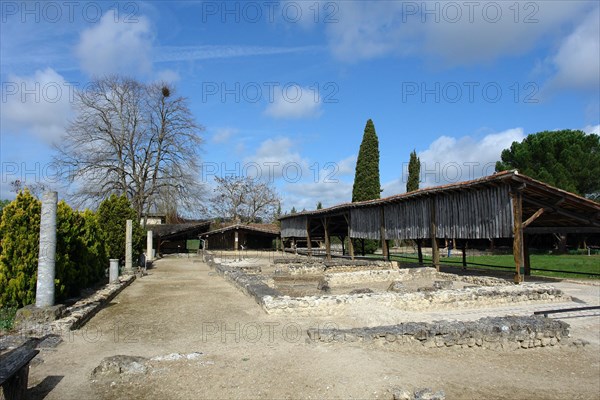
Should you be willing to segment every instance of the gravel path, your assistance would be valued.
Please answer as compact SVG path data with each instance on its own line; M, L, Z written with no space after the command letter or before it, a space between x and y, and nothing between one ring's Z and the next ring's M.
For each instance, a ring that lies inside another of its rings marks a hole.
M30 374L30 394L32 399L109 399L118 398L139 399L154 398L185 399L208 398L391 398L389 391L392 387L444 389L449 399L562 399L566 398L597 399L600 392L600 318L597 313L586 316L560 316L573 326L573 337L587 339L591 344L585 347L566 346L505 352L477 349L430 349L352 344L315 344L306 342L306 329L312 327L350 327L368 323L392 323L396 320L475 319L485 315L531 313L535 309L547 309L548 305L526 306L516 308L464 310L451 313L384 313L378 315L372 310L360 310L343 317L309 317L301 318L267 315L258 304L211 271L204 263L192 258L169 258L158 261L148 276L138 280L120 294L84 327L68 336L56 349L42 351L39 357L43 361L32 366ZM147 373L109 381L91 381L90 373L106 356L127 355L163 359L151 362L151 369ZM556 285L584 302L591 304L599 300L598 287L562 282ZM165 357L173 353L189 354L202 353L189 358ZM565 307L580 303L555 304L551 308Z

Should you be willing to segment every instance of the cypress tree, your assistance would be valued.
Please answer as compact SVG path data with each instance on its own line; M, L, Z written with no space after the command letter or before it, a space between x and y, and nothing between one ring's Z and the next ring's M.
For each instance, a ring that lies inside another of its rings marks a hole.
M355 174L352 197L352 202L376 199L380 198L381 190L379 168L379 155L378 138L376 134L374 124L370 118L366 124L361 145L359 150L356 167Z
M352 197L352 202L379 199L381 191L379 168L379 146L378 139L373 122L370 118L366 124L358 155L355 174ZM378 246L378 240L355 239L355 247L360 248L363 256L367 253L373 254Z
M408 167L408 178L406 187L406 191L409 192L414 191L419 189L420 175L420 159L418 158L415 149L410 155L410 159Z

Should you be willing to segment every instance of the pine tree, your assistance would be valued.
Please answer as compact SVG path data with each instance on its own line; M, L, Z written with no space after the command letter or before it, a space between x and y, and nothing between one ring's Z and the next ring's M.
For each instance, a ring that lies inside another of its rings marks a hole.
M418 158L415 149L410 155L410 159L408 167L408 178L406 187L406 191L409 192L414 191L419 189L420 175L420 159Z
M291 212L290 210L290 214L296 214L297 212L295 208L296 207L292 207Z
M381 190L379 168L379 155L378 138L376 134L374 124L370 118L366 124L362 141L360 147L356 166L352 197L352 202L362 201L376 199L380 198Z
M323 208L321 201L320 200L317 204L316 209L319 210Z

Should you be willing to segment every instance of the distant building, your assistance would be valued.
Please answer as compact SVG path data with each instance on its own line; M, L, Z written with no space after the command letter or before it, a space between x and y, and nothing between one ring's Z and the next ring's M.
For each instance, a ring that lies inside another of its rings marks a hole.
M199 236L209 230L211 221L199 221L177 224L167 224L163 223L155 224L148 224L146 228L153 232L153 246L158 254L188 253L198 249L200 241Z
M230 250L253 249L269 249L273 248L273 243L275 239L279 238L280 233L279 226L272 224L236 224L204 233L199 236L205 241L205 247L209 250Z
M146 225L156 225L165 224L166 222L166 214L148 214L141 217L140 222L141 225L144 226L144 220L146 220Z

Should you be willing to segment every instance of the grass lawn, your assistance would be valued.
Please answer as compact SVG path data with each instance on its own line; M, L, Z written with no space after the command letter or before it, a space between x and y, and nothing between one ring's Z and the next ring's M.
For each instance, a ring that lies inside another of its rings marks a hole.
M600 279L600 276L594 276L565 273L559 272L551 272L553 270L558 271L568 271L600 274L600 255L559 255L537 254L531 254L530 259L532 271L532 275L537 275L559 277L582 278L587 278ZM502 267L509 267L514 269L514 260L513 255L493 255L471 256L467 255L467 264L473 263L478 264L485 264ZM462 261L461 256L454 256L449 259L443 256L440 260L441 264L459 265ZM431 263L431 257L424 256L424 263ZM472 265L472 267L494 269L493 267ZM551 270L551 271L535 271L535 269ZM406 254L407 256L416 258L416 255ZM407 259L397 258L392 258L402 261ZM501 268L502 270L509 271L509 268Z

